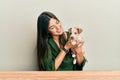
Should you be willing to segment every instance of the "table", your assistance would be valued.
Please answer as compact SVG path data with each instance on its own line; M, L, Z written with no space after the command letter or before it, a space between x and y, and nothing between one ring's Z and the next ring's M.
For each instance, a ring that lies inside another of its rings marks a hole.
M87 70L85 71L1 71L0 74L0 80L120 80L120 72L119 70L113 71L115 70L105 70L103 71L99 70L91 71Z

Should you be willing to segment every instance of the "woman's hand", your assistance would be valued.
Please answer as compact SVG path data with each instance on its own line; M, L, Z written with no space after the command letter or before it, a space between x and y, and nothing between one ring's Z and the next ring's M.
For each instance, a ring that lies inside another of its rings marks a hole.
M64 48L68 50L72 48L73 48L77 47L77 43L76 45L72 45L70 41L69 41L65 44Z
M78 54L84 54L84 50L83 47L84 41L81 39L77 41L77 45L78 46L74 47L74 49L77 55Z
M84 41L81 39L82 40L78 40L77 43L78 46L73 48L75 49L74 50L76 55L76 59L78 64L82 64L81 63L84 59L84 54L85 52L83 48Z

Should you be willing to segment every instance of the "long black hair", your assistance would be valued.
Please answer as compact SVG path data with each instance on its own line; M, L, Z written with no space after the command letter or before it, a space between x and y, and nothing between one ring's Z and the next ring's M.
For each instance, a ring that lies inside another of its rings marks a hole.
M51 36L48 32L48 28L50 19L53 18L59 21L59 20L53 13L46 11L42 13L41 13L39 17L38 16L37 27L37 54L38 60L39 70L44 70L44 62L43 64L44 60L43 62L45 54L48 54L46 53L48 50L48 44L49 36ZM65 41L64 34L62 34L59 39L60 42L58 42L64 46L65 45Z

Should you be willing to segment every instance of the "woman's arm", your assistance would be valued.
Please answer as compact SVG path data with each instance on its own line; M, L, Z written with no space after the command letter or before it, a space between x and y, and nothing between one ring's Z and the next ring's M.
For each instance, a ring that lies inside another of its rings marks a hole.
M78 47L75 49L76 55L77 64L81 64L83 62L84 58L84 53L83 48L79 47Z
M61 64L64 58L67 53L65 53L62 49L61 51L55 59L55 70L57 70Z
M84 49L82 48L84 41L82 40L78 40L77 43L78 46L79 44L81 45L74 48L74 49L76 56L77 63L80 64L83 62L84 58Z
M64 58L67 53L62 49L61 49L60 53L58 55L55 59L55 70L57 70L61 64ZM69 40L65 45L64 47L67 51L68 50L72 47L73 47L70 42Z
M67 53L62 49L61 50L61 51L55 59L55 70L57 70L61 64L64 58ZM68 50L71 48L71 44L69 40L64 47L67 51ZM66 34L68 33L66 32L64 32L64 37L67 41L67 38L70 36Z

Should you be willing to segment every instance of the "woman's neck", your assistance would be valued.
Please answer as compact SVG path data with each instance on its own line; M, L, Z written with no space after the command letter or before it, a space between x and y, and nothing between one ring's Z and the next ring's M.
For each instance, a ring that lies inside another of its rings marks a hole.
M59 42L59 36L53 36L53 39L57 42Z

